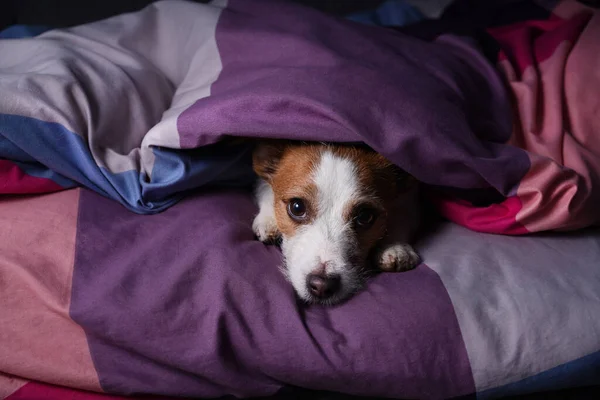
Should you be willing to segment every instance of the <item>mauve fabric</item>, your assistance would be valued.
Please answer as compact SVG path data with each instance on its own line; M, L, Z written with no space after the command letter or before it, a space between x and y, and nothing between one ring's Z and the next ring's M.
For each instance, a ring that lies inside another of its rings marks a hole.
M256 209L249 194L235 191L207 193L190 197L161 214L150 216L133 215L118 204L86 190L81 193L70 316L84 328L102 388L106 391L119 394L140 393L210 397L231 394L243 397L271 394L286 385L365 395L407 398L438 398L473 393L474 385L469 362L453 308L446 291L437 275L424 264L410 273L381 275L371 281L367 289L341 306L328 308L298 304L291 287L277 268L281 261L280 251L254 240L250 221Z
M21 384L10 377L24 377L28 379L52 382L56 384L88 390L99 390L99 382L88 349L85 332L69 318L71 286L76 242L76 231L79 190L70 190L41 196L24 196L4 197L0 199L0 400L11 389L15 389Z

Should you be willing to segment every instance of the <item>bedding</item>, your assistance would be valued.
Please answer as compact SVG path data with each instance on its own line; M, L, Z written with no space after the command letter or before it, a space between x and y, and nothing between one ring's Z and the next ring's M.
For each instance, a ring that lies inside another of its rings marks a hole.
M432 196L442 213L457 223L482 232L517 234L550 230L570 230L598 224L599 143L594 134L600 124L595 116L600 79L594 69L598 62L598 13L562 2L548 20L526 22L490 31L501 47L500 64L505 81L469 40L446 34L427 42L386 30L337 19L291 3L265 0L216 2L205 5L173 0L155 3L144 10L69 29L51 31L32 38L0 41L0 52L13 56L0 59L0 73L3 95L0 102L0 171L5 182L1 193L49 192L81 185L122 203L131 210L143 214L160 212L176 203L190 190L207 185L237 186L250 184L253 178L249 165L249 144L229 141L225 138L271 138L347 142L364 142L437 191Z
M430 43L380 28L358 25L286 3L233 1L202 5L165 0L136 13L69 29L46 32L34 39L0 40L0 53L15 56L0 59L0 192L0 335L0 397L10 400L78 396L85 400L106 397L101 393L199 397L271 395L288 386L360 395L400 398L443 398L468 395L487 398L598 384L600 373L600 231L593 227L574 233L537 233L515 237L491 233L519 234L594 225L598 211L594 207L596 170L594 144L597 73L597 13L563 2L547 18L487 29L500 49L496 71L471 39L443 34ZM251 223L256 209L247 186L254 181L247 160L252 144L230 139L260 137L366 142L430 185L430 197L451 221L440 224L417 244L424 261L414 272L377 275L362 292L340 307L328 308L300 304L278 270L282 258L276 247L262 245L253 238ZM65 387L98 393L69 392Z
M600 381L600 231L516 237L477 233L452 223L444 223L417 245L425 264L403 274L383 274L374 278L365 290L340 307L306 307L296 301L293 290L278 269L280 252L253 239L251 224L255 206L248 191L234 189L197 193L155 216L138 215L88 189L72 189L51 194L1 199L0 211L0 301L2 305L0 331L0 370L5 374L75 388L123 395L135 393L209 398L228 394L243 397L273 394L286 385L353 394L397 398L444 398L475 393L481 398L595 384Z

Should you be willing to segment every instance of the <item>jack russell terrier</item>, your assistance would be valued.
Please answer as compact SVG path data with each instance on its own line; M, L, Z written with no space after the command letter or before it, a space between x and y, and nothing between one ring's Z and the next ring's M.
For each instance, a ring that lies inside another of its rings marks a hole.
M337 304L361 289L371 271L404 271L414 268L419 262L419 257L409 243L418 227L419 221L418 186L415 180L376 152L363 146L283 141L263 141L258 144L253 154L253 167L260 179L256 191L259 212L253 222L253 230L262 243L280 242L285 264L282 269L298 296L306 302L328 305Z

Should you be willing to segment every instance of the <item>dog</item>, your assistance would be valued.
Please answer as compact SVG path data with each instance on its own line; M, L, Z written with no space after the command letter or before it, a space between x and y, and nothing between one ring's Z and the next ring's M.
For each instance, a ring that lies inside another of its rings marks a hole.
M361 145L353 145L283 141L260 141L252 153L253 168L259 178L255 194L259 209L252 226L256 236L263 243L280 243L284 261L282 269L300 299L308 303L332 305L342 302L361 289L373 271L405 271L414 268L421 260L410 243L419 225L418 183L411 176L371 149Z

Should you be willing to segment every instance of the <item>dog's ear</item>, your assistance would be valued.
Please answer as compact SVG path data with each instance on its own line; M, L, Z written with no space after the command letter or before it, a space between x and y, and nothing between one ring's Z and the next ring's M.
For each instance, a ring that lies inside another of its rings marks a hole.
M397 167L396 178L397 176L396 182L399 193L404 193L409 191L413 189L418 183L418 182L413 176L409 174L405 171Z
M383 156L377 153L377 157L379 161L379 165L383 165L388 174L388 178L390 172L394 179L396 186L397 193L400 194L405 193L413 189L418 183L416 179L410 174Z
M282 141L268 140L258 142L254 149L253 154L253 169L258 176L265 180L270 181L277 170L281 158L285 149L286 144Z

